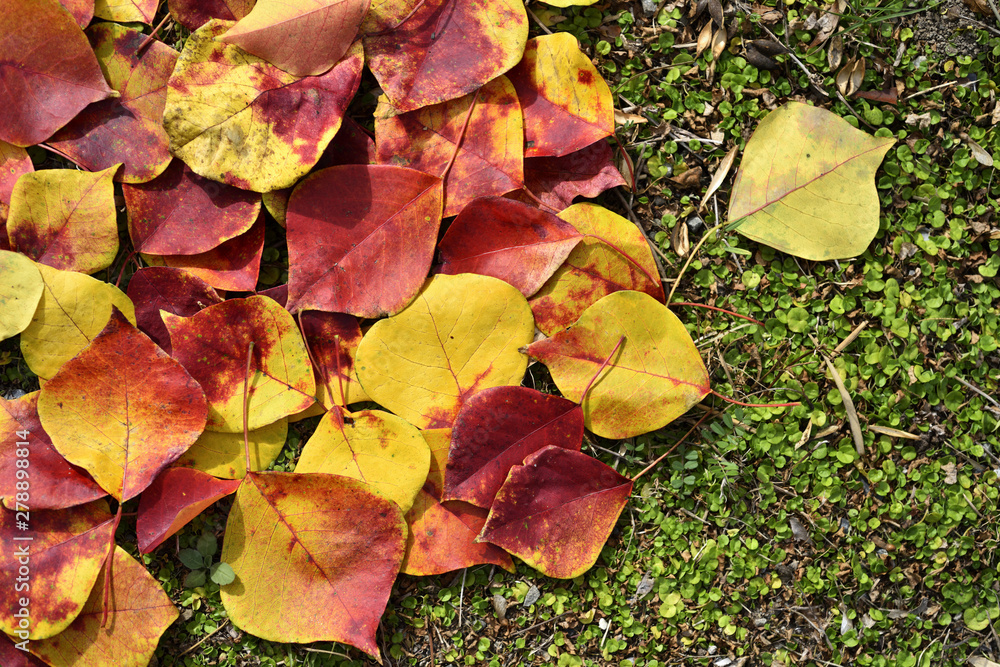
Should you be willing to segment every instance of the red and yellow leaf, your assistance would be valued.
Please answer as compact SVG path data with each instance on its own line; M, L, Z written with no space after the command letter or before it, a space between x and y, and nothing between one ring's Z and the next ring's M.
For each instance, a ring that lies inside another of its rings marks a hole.
M86 38L70 13L55 0L0 0L0 90L4 91L4 103L0 108L0 140L19 146L28 146L43 142L90 103L118 95L108 85Z
M190 316L209 306L223 301L222 297L210 285L194 275L183 270L164 267L145 267L133 274L126 291L132 302L138 304L136 308L137 327L170 355L171 348L169 335L160 315L161 310L180 316Z
M516 90L523 109L526 145L525 157L562 156L584 148L614 133L614 113L612 96L609 88L588 57L580 50L578 41L571 33L562 32L538 37L528 41L521 61L508 75Z
M377 159L381 163L408 167L431 174L442 175L450 164L444 183L444 217L457 215L466 204L477 197L504 194L520 187L523 180L523 135L520 105L513 87L505 77L499 76L475 92L458 99L400 114L384 101L376 111L376 139Z
M345 405L369 400L358 379L355 370L356 351L362 337L360 326L356 317L340 313L330 313L318 311L301 311L298 315L313 359L317 388L317 402L323 409L329 409L336 405Z
M514 565L509 555L495 545L475 542L476 537L485 523L487 511L466 503L456 501L441 503L426 491L421 490L406 518L409 529L407 539L406 554L401 567L401 573L416 576L435 575L480 564L496 565L510 572L514 572Z
M109 21L124 23L135 23L152 24L159 2L158 0L95 0L94 7L94 16Z
M632 291L621 291L605 297L585 311L574 325L550 338L532 344L527 348L528 354L546 365L563 396L578 402L591 380L622 338L624 342L582 402L586 428L603 437L619 439L632 437L664 427L703 399L710 391L708 373L698 351L684 326L668 308L648 295Z
M33 164L27 152L24 148L0 141L0 238L0 249L6 249L7 237L2 223L6 220L9 214L9 207L13 190L16 182L22 175L34 171Z
M571 205L576 196L592 198L613 187L628 185L613 163L613 151L609 143L602 139L584 148L560 157L539 157L526 159L524 165L524 186L543 204L559 212Z
M0 631L0 663L7 667L48 667L47 665L27 651L27 647L29 643L28 639L12 638Z
M45 381L52 378L63 364L84 349L104 328L110 319L113 306L122 312L131 323L135 321L134 307L127 296L114 286L73 271L63 271L41 264L37 264L44 286L41 298L29 325L22 333L20 339L21 352L30 369Z
M18 180L13 190L7 228L12 248L40 263L59 269L91 274L110 266L118 250L118 236L112 179L119 165L115 165L104 171L91 173L67 169L45 170L26 174Z
M401 166L343 165L322 170L308 177L293 191L287 214L289 261L288 309L293 312L309 309L346 313L371 318L398 312L410 302L419 290L430 268L441 217L441 180L435 177Z
M85 29L90 23L94 15L94 10L95 0L60 0L60 4L70 12L74 19L81 29Z
M255 4L255 0L169 0L168 4L170 13L174 20L193 32L212 19L221 19L227 21L237 21L249 14Z
M484 197L473 201L463 209L451 224L438 246L441 262L438 272L445 274L474 273L496 277L514 286L526 297L532 296L562 264L583 237L574 227L554 215L520 202L500 197Z
M642 233L633 223L610 211L594 204L582 203L571 206L560 213L559 217L572 225L585 237L574 249L565 262L541 288L530 301L538 328L549 336L573 323L589 306L608 294L622 290L642 291L661 301L665 299L657 267L648 244Z
M292 316L271 298L259 295L241 299L235 299L211 306L187 318L161 312L163 319L171 338L172 354L203 387L208 403L208 429L242 433L244 426L244 386L249 343L254 342L247 401L249 429L256 429L303 410L314 402L315 386L312 370L303 341Z
M155 255L143 254L143 258L152 266L164 266L185 271L199 278L218 290L245 291L253 291L257 284L265 239L265 222L262 212L249 230L205 252L191 255Z
M431 278L412 304L396 315L376 323L363 338L357 352L357 374L367 394L375 401L422 429L450 426L467 397L488 387L520 384L526 368L526 357L518 350L532 340L534 327L530 311L524 298L514 287L494 278L469 274L456 276L439 275Z
M241 19L219 39L225 43L234 44L295 76L316 76L328 71L350 48L363 18L368 10L370 0L299 0L292 2L285 0L258 0L250 13Z
M33 261L24 255L6 250L0 250L0 340L5 340L24 331L31 322L43 292L43 282L38 269Z
M521 464L527 456L549 445L580 451L585 427L583 413L579 405L558 396L542 393L527 387L497 387L484 390L468 399L462 407L454 426L445 474L443 499L458 500L489 509L512 467Z
M32 510L60 509L83 504L107 495L83 470L72 465L54 448L38 417L37 404L39 392L35 391L10 401L0 398L0 483L0 499L9 510L17 507L17 494L24 489L17 484L25 479L16 461L26 459L31 470L25 474L30 475L28 501L27 505Z
M12 636L21 628L16 612L26 605L29 610L29 640L39 640L57 635L71 624L84 607L112 544L114 517L108 510L107 502L100 501L68 509L30 511L30 533L19 527L28 513L0 509L0 537L7 548L0 552L0 575L8 585L0 589L0 630ZM31 600L29 605L19 604L19 597ZM18 578L22 566L29 573ZM26 583L19 593L17 582Z
M245 442L243 433L225 433L206 430L192 446L178 458L174 465L193 468L219 478L230 479L242 479L246 474ZM287 439L288 419L281 419L273 423L248 432L248 440L250 456L251 470L255 472L265 470L277 459Z
M424 2L420 0L373 0L371 8L362 26L368 66L396 108L409 111L460 97L477 89L513 67L520 58L527 40L528 27L527 16L521 0L440 0Z
M145 568L120 547L115 547L110 584L109 609L106 623L101 622L104 616L104 594L106 570L102 570L83 609L77 618L66 630L52 638L30 643L30 651L53 667L72 667L113 665L117 667L145 667L152 657L161 636L180 614L158 583Z
M318 77L296 77L237 47L216 40L233 24L212 19L188 38L169 82L163 123L171 142L171 152L200 175L247 190L266 192L290 186L309 171L339 128L344 111L358 88L364 58L359 40L330 71Z
M65 364L44 387L38 400L39 416L56 449L70 462L88 471L99 485L119 501L128 500L143 491L160 472L192 445L204 429L207 411L204 392L190 375L146 336L136 329L116 310L105 328L86 349Z
M344 476L364 482L387 498L395 502L404 513L410 509L415 497L427 478L430 462L430 452L426 442L417 429L403 419L382 411L367 410L356 413L344 413L339 409L333 409L326 413L301 452L295 473L324 473Z
M89 171L98 171L121 163L125 164L115 180L127 183L140 183L153 179L165 169L171 160L168 138L162 126L162 118L166 97L166 84L178 57L177 51L154 39L140 54L136 51L148 36L136 30L110 23L100 23L88 29L87 36L112 87L120 93L120 98L93 103L53 136L49 144Z
M242 483L229 516L221 559L231 565L237 576L234 582L221 588L222 601L235 626L264 639L285 642L340 641L354 646L375 657L380 654L374 636L403 557L406 537L406 524L398 507L356 480L327 474L251 473ZM322 610L322 613L301 613L305 610Z
M556 447L547 447L526 458L523 465L514 467L499 492L478 539L500 546L549 577L568 579L581 575L594 565L632 491L632 482L601 462L579 452Z
M436 498L441 498L443 491L445 469L451 442L452 428L438 428L436 429L426 429L421 432L431 452L431 461L427 479L423 488Z
M136 531L140 553L149 553L182 528L209 506L221 498L236 492L240 482L236 480L221 480L195 469L173 467L162 471L141 496L138 509Z

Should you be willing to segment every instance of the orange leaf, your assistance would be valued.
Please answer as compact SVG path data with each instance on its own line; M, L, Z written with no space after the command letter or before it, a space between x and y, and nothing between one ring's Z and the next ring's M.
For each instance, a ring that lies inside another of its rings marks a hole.
M193 444L203 430L206 422L205 394L182 366L131 325L116 308L108 324L89 346L64 365L42 390L38 403L39 416L56 449L70 462L87 470L101 486L119 501L128 500L143 491L161 471Z
M250 473L243 481L229 516L221 559L232 566L237 579L221 589L222 601L235 626L264 639L285 642L339 641L350 644L377 658L379 653L374 636L403 557L407 529L401 512L394 503L372 492L367 485L349 478L326 474Z

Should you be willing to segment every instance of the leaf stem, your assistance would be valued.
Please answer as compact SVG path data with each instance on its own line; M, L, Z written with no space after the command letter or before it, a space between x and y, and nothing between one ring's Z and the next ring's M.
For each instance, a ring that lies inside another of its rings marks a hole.
M103 595L103 611L102 615L101 628L105 628L109 614L110 590L113 561L116 546L115 537L122 515L123 503L121 500L114 520L113 528L111 532L110 549L105 562L105 577Z
M455 147L451 157L444 169L440 177L442 181L445 181L456 159L471 119L471 116L479 97L482 88L476 90L467 112L461 129L455 143Z
M666 457L670 454L688 437L698 428L698 426L712 413L706 412L673 446L666 452L660 456L632 478L631 481L633 484L640 478L660 463Z
M163 28L172 17L169 11L160 22L139 46L136 50L136 55L140 57L142 53L154 39L159 31Z
M334 338L335 344L335 357L336 369L340 393L342 400L342 404L345 409L347 405L340 360L340 338L339 334L335 334ZM332 390L330 393L332 399ZM329 386L327 391L330 391Z
M253 357L254 342L252 341L248 345L246 372L244 377L243 400L243 427L245 454L246 475L251 474L251 467L249 450L248 425L248 390L250 369Z
M720 312L739 318L744 319L757 325L763 326L763 323L753 318L725 309L708 305L689 302L673 302L671 306L684 306L708 309Z
M313 367L319 374L329 396L331 401L333 401L333 394L329 379L324 367L317 362L313 355L309 344L301 317L301 310L296 315L299 327L307 353L307 355Z
M384 35L394 31L399 28L415 15L417 11L422 8L426 1L427 0L420 0L408 14L392 27L386 28L377 32L362 35L362 37L375 37Z
M582 404L593 385L597 379L610 362L624 342L626 337L623 334L612 351L604 361L596 373L592 376L580 398L578 405L582 406Z
M729 403L745 407L775 408L780 407L793 407L801 405L801 402L769 404L745 403L718 393L714 389L709 389L709 393Z
M704 234L690 253L681 270L674 280L673 285L665 302L668 307L680 283L682 278L690 264L708 238L725 224L720 222ZM679 222L676 224L683 224Z

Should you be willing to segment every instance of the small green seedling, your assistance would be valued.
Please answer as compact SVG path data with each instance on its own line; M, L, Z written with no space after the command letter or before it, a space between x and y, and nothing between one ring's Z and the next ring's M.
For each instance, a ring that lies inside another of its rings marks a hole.
M204 586L208 577L213 582L221 586L231 583L235 578L235 573L229 564L222 562L213 563L213 559L218 550L218 542L214 534L205 533L198 539L196 549L189 548L180 551L178 556L182 563L191 570L185 578L184 583L185 588L194 588Z

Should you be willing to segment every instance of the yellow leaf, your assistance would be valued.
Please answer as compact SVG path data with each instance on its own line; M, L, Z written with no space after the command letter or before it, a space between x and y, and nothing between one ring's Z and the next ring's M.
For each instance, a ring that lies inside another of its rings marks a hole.
M248 190L267 192L291 186L310 170L340 127L344 110L359 85L363 59L361 41L355 42L340 61L322 76L300 78L287 73L236 46L216 41L234 23L213 19L190 35L169 81L163 123L171 142L171 151L199 175Z
M155 15L158 5L158 0L96 0L94 4L94 16L103 19L120 23L141 23L150 25Z
M106 170L92 173L66 169L43 170L22 175L13 188L7 230L13 249L26 255L38 262L60 269L90 274L108 267L113 261L119 246L114 194L113 176L121 164L116 164Z
M381 411L364 411L345 415L337 408L326 413L303 449L296 467L295 473L328 473L352 478L364 482L398 505L404 513L410 509L417 494L427 478L431 455L427 444L419 431L403 419Z
M175 465L194 468L223 479L242 479L246 473L244 442L243 433L225 433L206 430L190 448L176 460ZM248 432L248 438L252 471L266 470L276 460L284 445L287 437L288 423L287 419L281 419L273 423Z
M0 340L5 340L23 331L30 324L42 294L43 284L40 274L33 261L21 254L0 249Z
M63 364L84 349L103 329L111 317L112 305L118 308L131 323L135 324L134 308L130 299L116 287L77 272L58 270L42 264L36 264L45 287L29 326L23 331L20 341L22 353L29 368L44 380L52 378Z
M729 219L743 235L787 253L812 260L848 259L864 252L879 229L879 201L873 177L885 154L895 142L891 137L873 137L857 129L832 112L791 101L767 116L760 124L747 144L730 201Z
M438 275L431 278L411 304L398 314L376 323L363 338L358 348L356 360L357 375L367 393L372 399L421 429L450 426L466 397L488 387L521 384L528 359L518 350L532 340L534 328L532 314L524 297L517 289L495 278L471 274Z
M700 355L684 326L667 307L646 294L632 291L620 291L605 297L585 311L574 325L550 338L534 343L528 347L528 354L546 364L563 397L578 402L586 388L623 337L624 341L582 402L586 428L599 436L618 439L631 437L661 428L686 412L710 391L708 374Z

